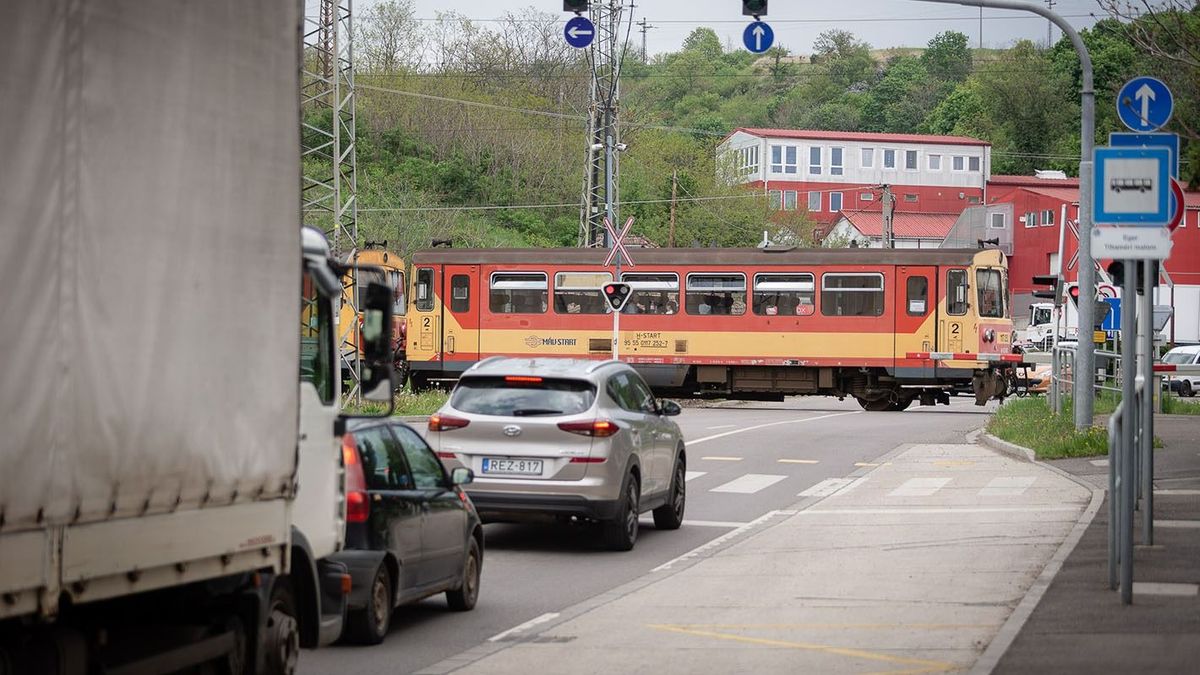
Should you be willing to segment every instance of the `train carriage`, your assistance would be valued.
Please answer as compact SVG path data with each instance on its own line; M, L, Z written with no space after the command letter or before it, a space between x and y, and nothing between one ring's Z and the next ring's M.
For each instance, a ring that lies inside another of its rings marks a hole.
M405 313L407 309L405 267L402 257L386 248L386 242L367 242L365 246L354 250L343 262L346 268L342 278L343 292L337 321L343 376L344 381L353 380L350 370L360 352L360 338L361 312L356 312L358 301L370 283L384 284L393 290L395 300L392 327L395 379L396 385L402 385L407 377L408 358L405 353L406 339ZM352 278L351 269L358 269Z
M853 396L868 410L902 410L915 401L947 403L950 389L971 385L978 403L1006 394L1017 356L1012 355L1006 259L999 250L807 249L639 249L634 267L626 266L620 276L634 291L620 318L619 356L639 370L662 395L778 400L787 395ZM490 356L563 356L610 359L613 321L599 289L615 277L602 263L607 251L594 249L434 249L415 252L411 259L407 351L415 387L453 380L470 365Z

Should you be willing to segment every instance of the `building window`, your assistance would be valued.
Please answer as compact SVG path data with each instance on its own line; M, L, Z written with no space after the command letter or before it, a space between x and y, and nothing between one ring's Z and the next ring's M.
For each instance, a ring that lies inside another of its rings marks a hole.
M798 172L797 161L797 155L798 149L792 145L785 148L784 174L795 174Z
M918 166L918 156L916 150L907 150L905 153L905 170L917 170Z
M958 316L965 315L968 307L968 288L967 271L962 269L947 270L947 314Z
M968 203L971 204L980 204L982 199L978 196L971 196L969 197L968 198Z
M976 172L980 171L981 162L979 157L973 157L968 158L968 170L972 172Z
M779 145L770 145L771 157L771 173L783 173L783 146Z
M859 194L859 201L874 201L875 197L874 193L868 192L864 192Z
M1053 210L1043 210L1041 213L1041 217L1040 224L1043 226L1050 226L1054 225L1054 214Z
M612 274L608 272L560 272L555 275L554 310L556 314L604 314L609 311L600 291L600 287L612 281Z
M745 313L746 305L746 282L745 275L740 273L725 273L723 274L689 274L687 278L686 301L686 310L689 315L741 315Z
M784 210L793 211L797 209L798 194L797 191L792 190L784 191Z
M966 158L963 156L953 156L952 161L952 171L963 171L965 168L965 164Z
M536 314L545 313L547 307L548 285L547 275L542 273L512 272L492 273L489 302L490 311L494 313L519 314Z
M930 171L941 171L941 160L942 156L939 154L929 154L928 157L928 167Z
M782 207L782 191L778 190L771 190L768 192L769 200L769 208L774 211L779 211Z
M883 275L876 273L829 273L822 276L821 310L825 316L882 316L884 309Z
M831 213L835 213L841 211L843 206L843 194L840 192L831 192L829 196L829 209Z
M822 193L816 191L808 192L808 212L820 212L822 205Z
M990 216L990 221L989 226L993 229L1004 229L1005 225L1005 213L992 213Z
M756 274L754 278L754 288L752 306L753 312L758 315L768 315L805 316L813 314L815 309L815 280L812 274L802 273L800 274Z
M904 196L904 201L908 203L916 203L918 200L918 195L914 193L905 193Z
M679 279L676 273L623 273L621 279L632 287L632 294L626 305L625 313L637 313L666 315L678 313L678 301Z
M771 172L778 174L782 173L787 174L797 174L797 149L793 146L771 145Z
M861 149L861 166L864 168L872 168L874 165L874 148L866 147Z
M759 161L759 149L757 145L740 148L736 153L739 175L747 175L757 173Z
M896 169L896 151L891 149L883 149L883 169Z
M820 175L822 172L822 148L813 146L809 150L809 174L816 175Z
M839 176L843 175L843 148L839 147L832 147L830 150L830 175Z
M1025 227L1028 228L1032 228L1038 226L1038 218L1036 212L1029 212L1024 215Z

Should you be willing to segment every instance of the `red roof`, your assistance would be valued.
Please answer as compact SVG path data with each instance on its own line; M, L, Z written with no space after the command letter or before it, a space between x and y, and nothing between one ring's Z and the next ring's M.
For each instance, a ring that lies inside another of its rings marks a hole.
M1078 187L1079 179L1075 177L1069 177L1064 179L1044 178L1033 176L1007 175L997 175L993 174L988 180L989 187L995 186L1054 187Z
M929 213L896 211L893 215L893 235L899 238L945 238L959 218L959 214L947 213ZM848 220L852 226L864 235L870 237L883 236L883 219L881 211L857 211L855 212L842 212L841 216Z
M907 134L813 130L750 128L737 128L733 133L740 131L749 134L766 138L788 138L841 141L870 141L904 143L944 144L951 145L991 146L989 142L968 137L954 136Z
M1052 198L1075 205L1079 204L1079 187L1045 187L1039 186L1037 187L1022 187L1028 192ZM1190 209L1200 208L1200 192L1184 190L1184 196L1185 208Z

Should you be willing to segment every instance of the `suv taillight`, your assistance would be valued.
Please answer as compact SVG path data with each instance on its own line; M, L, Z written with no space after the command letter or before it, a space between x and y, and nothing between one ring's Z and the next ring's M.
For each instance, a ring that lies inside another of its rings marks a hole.
M469 425L469 420L436 413L431 415L428 421L428 431L438 432L448 431L465 427Z
M342 450L345 473L346 505L346 514L347 522L354 523L366 522L369 516L370 509L364 472L360 461L353 434L346 433L343 438Z
M562 422L557 425L561 430L580 435L594 437L608 437L617 433L621 429L615 422L603 419L599 419L591 421L567 422Z

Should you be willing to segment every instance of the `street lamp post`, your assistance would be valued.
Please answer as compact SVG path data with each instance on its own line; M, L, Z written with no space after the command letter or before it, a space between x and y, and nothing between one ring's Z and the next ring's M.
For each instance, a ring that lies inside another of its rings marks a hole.
M1012 0L916 0L916 1L967 6L1032 12L1046 18L1061 29L1074 46L1081 63L1081 151L1079 172L1080 196L1078 212L1079 238L1079 283L1084 301L1079 303L1079 336L1073 373L1074 420L1076 429L1083 430L1092 425L1094 395L1095 363L1094 346L1090 339L1094 324L1095 304L1089 300L1095 296L1096 282L1095 264L1091 253L1093 189L1093 158L1095 127L1095 100L1092 62L1082 38L1064 18L1047 8L1027 2Z

